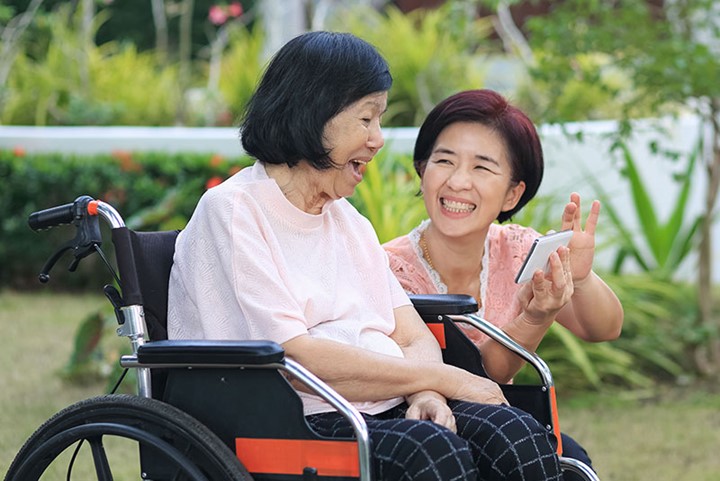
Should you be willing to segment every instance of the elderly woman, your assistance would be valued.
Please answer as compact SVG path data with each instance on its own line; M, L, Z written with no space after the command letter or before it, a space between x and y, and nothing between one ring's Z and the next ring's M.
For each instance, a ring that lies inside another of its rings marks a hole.
M363 177L364 169L383 145L381 122L392 80L386 62L371 45L349 34L314 32L298 36L283 47L271 61L249 105L240 130L244 149L258 161L205 194L178 240L170 282L168 330L170 338L272 340L282 345L287 356L301 363L354 404L366 418L373 445L374 468L377 480L467 480L480 479L539 480L561 479L552 436L530 416L507 405L496 383L442 363L439 347L388 266L388 260L369 222L346 201ZM535 277L527 309L542 318L556 313L573 294L568 252L552 256L552 275ZM347 436L352 430L332 408L313 395L299 391L308 423L323 436Z

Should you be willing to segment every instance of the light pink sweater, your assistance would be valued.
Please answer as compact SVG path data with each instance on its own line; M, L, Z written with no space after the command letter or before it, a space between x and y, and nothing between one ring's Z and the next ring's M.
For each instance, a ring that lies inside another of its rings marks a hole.
M300 335L329 339L388 355L403 357L401 349L390 337L395 328L393 309L411 303L388 266L388 259L370 223L344 199L327 203L320 215L312 215L298 209L286 199L275 181L268 177L262 164L256 163L204 194L187 226L178 237L169 287L168 333L171 339L208 339L271 340L281 344ZM359 410L373 415L401 403L401 398L355 404ZM306 415L334 410L317 397L301 393Z
M539 234L532 229L513 224L503 225L491 224L485 243L485 247L482 262L483 266L480 279L482 296L479 316L499 327L503 326L519 315L521 309L515 295L520 287L513 281L533 241ZM447 288L436 271L430 267L423 257L419 242L420 234L428 227L427 219L408 234L397 238L383 245L390 258L390 266L403 287L409 294L447 294ZM472 328L468 328L464 331L477 345L487 340L487 336Z

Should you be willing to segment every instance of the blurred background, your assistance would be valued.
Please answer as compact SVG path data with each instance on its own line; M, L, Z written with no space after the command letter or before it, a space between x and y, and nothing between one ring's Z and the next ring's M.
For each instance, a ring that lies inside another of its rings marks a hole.
M512 220L543 232L558 227L562 208L572 191L603 201L596 268L622 299L627 317L622 338L610 343L586 344L555 325L538 351L548 361L569 406L571 425L582 433L590 422L590 446L605 457L607 479L644 479L660 453L678 470L652 474L652 479L719 479L720 465L708 449L720 446L720 289L720 231L717 208L720 175L720 4L710 0L505 0L1 0L0 5L0 325L11 333L62 345L48 378L26 372L0 375L1 406L23 418L15 396L25 388L29 399L39 383L57 383L58 389L101 384L112 378L119 348L113 345L114 315L93 298L109 277L99 260L87 258L72 276L60 262L53 273L52 295L38 292L37 274L44 261L74 232L60 229L39 235L26 228L27 214L86 194L111 202L137 230L183 228L201 193L251 163L238 142L236 124L270 56L291 37L308 30L348 31L374 44L387 59L394 79L384 126L387 143L350 201L371 220L382 242L407 232L425 217L410 156L418 125L435 103L457 91L475 88L497 89L530 115L541 132L547 165L540 194ZM665 439L675 439L678 445L659 445L642 452L644 427L638 428L636 460L651 453L643 470L625 464L604 436L603 425L624 429L634 420L671 425ZM657 405L698 418L677 417L679 426L655 419ZM62 405L47 402L32 419L38 422ZM18 350L0 354L6 367L26 355ZM71 308L77 297L90 296L83 308ZM48 304L41 313L31 311L41 297ZM9 436L7 456L22 436ZM40 321L47 312L59 316L49 325ZM54 331L61 324L66 337L60 344ZM605 419L599 406L610 407Z

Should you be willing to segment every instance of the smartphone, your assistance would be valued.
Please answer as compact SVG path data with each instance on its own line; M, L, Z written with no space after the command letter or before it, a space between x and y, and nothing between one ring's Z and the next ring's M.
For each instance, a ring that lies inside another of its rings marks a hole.
M531 246L523 264L516 276L515 283L523 283L531 280L534 272L540 268L547 273L550 269L548 260L551 253L556 251L561 246L567 246L573 234L573 230L566 230L545 235L536 239Z

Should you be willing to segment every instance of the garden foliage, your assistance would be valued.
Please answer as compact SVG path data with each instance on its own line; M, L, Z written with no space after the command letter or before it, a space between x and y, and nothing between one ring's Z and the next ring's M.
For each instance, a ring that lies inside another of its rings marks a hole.
M66 241L74 236L73 227L63 226L41 234L34 233L27 226L28 215L34 211L71 202L80 195L89 195L112 204L125 218L130 227L152 230L176 229L184 226L199 198L208 187L218 183L250 162L248 157L228 159L212 154L180 154L115 152L109 155L87 156L54 154L26 155L19 149L15 151L0 151L0 183L4 186L0 191L0 225L4 240L0 244L0 286L21 287L38 287L36 278L45 260ZM55 266L53 274L62 278L55 288L97 286L97 279L109 279L103 266L94 261L94 256L83 261L76 274L68 275L64 271L70 260L70 254Z
M128 2L117 1L94 17L89 36L83 36L68 2L48 1L49 11L38 17L31 34L25 36L6 84L0 84L0 122L7 124L53 125L171 125L179 121L195 125L232 124L240 115L262 70L263 33L250 19L230 32L220 60L221 75L216 86L207 79L214 66L206 48L218 31L203 15L195 24L190 84L180 81L180 67L173 51L169 62L152 53L148 38L107 36ZM575 0L553 6L552 15L529 22L534 57L527 83L514 96L538 123L615 117L625 119L678 111L678 105L691 97L717 99L717 55L707 47L684 39L665 22L647 22L647 1L604 2ZM647 385L655 376L677 378L693 372L687 361L689 348L704 343L713 331L705 324L696 324L699 298L696 287L667 283L694 245L698 223L714 222L714 206L704 219L686 219L685 210L692 172L702 163L689 156L670 219L661 222L626 144L616 144L624 159L624 173L642 229L642 246L608 197L604 203L610 238L618 239L617 270L631 257L644 271L637 275L605 276L625 305L626 321L622 338L614 343L584 344L559 326L554 326L538 350L564 384L577 388L609 382L634 386ZM215 155L117 152L93 157L54 154L26 155L20 149L0 152L0 232L0 287L31 287L44 260L73 233L70 227L38 235L26 228L27 215L35 210L72 201L84 193L113 203L134 228L157 229L182 228L203 191L250 162L249 158L224 159ZM458 16L458 2L447 2L443 8L404 15L392 6L380 12L364 10L342 17L332 28L351 31L380 47L390 64L394 81L384 122L385 126L416 126L437 101L458 90L483 87L485 59L501 50L490 36L490 20ZM421 200L415 196L418 186L409 157L391 158L383 154L369 168L352 201L372 222L382 242L409 231L425 216ZM63 273L69 259L58 264L53 274L62 279L57 286L96 287L109 278L100 262L86 259L75 276ZM536 199L513 220L541 231L556 227L557 198ZM706 5L708 0L686 1L674 5ZM171 19L171 41L177 31L177 17ZM8 7L0 7L0 19L9 18ZM254 2L242 2L247 13Z
M35 278L48 256L74 235L72 227L64 226L37 235L27 227L27 215L36 210L69 202L80 195L87 194L109 202L118 209L132 228L151 230L183 228L202 193L252 161L246 157L227 159L211 154L181 154L115 152L111 155L90 156L26 155L21 152L1 151L0 156L0 182L7 187L0 192L0 213L3 241L0 245L0 285L16 287L40 286ZM553 326L537 352L549 363L563 390L578 390L610 384L622 386L649 386L653 379L686 376L692 371L687 365L687 347L702 342L707 336L692 326L695 301L692 288L679 284L671 285L651 272L634 276L604 276L616 291L625 305L626 321L623 336L616 342L595 344L580 341L560 326ZM416 196L418 182L409 156L391 156L384 153L368 165L366 177L350 200L373 224L382 242L405 233L426 217L422 199ZM89 372L107 373L111 366L89 366L88 363L107 362L107 357L90 353L103 349L103 339L114 335L115 319L110 309L79 322L76 350L65 371L68 376L85 378ZM96 256L86 257L76 273L69 275L64 269L70 262L69 254L53 271L54 290L72 287L96 292L113 279ZM555 196L534 199L514 220L545 230L558 227L557 212L562 202ZM103 335L86 336L87 331L97 332L99 315L104 321ZM517 379L526 380L532 375L524 371Z

